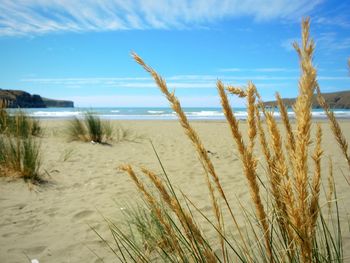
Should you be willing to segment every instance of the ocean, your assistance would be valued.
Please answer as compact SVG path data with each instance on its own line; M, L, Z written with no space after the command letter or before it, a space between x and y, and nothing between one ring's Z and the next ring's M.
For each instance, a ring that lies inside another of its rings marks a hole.
M68 119L75 116L78 117L82 116L89 111L99 116L103 119L120 120L172 120L176 119L176 115L172 109L168 108L150 107L144 108L132 107L128 108L110 107L106 107L102 108L41 108L21 109L29 115L36 118L45 119ZM192 120L224 120L225 118L221 108L183 108L188 118ZM336 117L342 119L350 119L350 110L340 109L335 109L334 112ZM247 113L246 108L233 108L236 117L241 120L245 120L247 117ZM313 118L318 119L326 119L326 115L322 109L313 109L312 114ZM290 117L294 118L294 114L291 109L288 113ZM275 109L274 116L279 117L279 112Z

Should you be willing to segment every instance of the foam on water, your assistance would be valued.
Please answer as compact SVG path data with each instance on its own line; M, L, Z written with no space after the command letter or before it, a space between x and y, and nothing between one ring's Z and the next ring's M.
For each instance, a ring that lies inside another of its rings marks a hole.
M207 117L213 117L224 116L223 112L217 111L213 111L203 110L201 111L186 112L184 113L188 116L192 116Z
M53 111L54 112L46 111L37 111L35 112L29 113L30 116L35 117L51 117L53 118L58 117L56 118L65 117L71 117L78 116L82 114L82 112L76 111L61 111L57 112Z
M148 110L147 112L151 114L161 114L165 112L163 111L149 110Z
M24 109L25 112L31 116L39 118L53 119L78 117L89 111L105 119L139 120L140 119L150 120L155 119L168 120L177 119L176 114L171 108L75 108L47 108L43 109ZM224 114L220 108L184 108L185 113L190 120L224 120L225 118ZM247 119L247 112L245 108L235 108L233 111L237 119L243 120ZM333 111L336 117L341 118L350 119L350 110L337 109ZM314 119L326 119L326 115L322 109L315 109L311 112ZM280 118L280 112L276 109L273 114L276 118ZM294 118L295 116L294 112L290 111L288 113L289 117Z

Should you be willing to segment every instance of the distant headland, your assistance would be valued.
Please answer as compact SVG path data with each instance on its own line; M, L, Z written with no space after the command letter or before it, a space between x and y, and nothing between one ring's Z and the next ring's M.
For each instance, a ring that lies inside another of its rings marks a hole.
M322 94L328 105L333 109L350 109L350 90L346 90L348 91L342 91L330 93L324 93ZM295 98L287 98L282 100L287 107L291 107L293 106L295 102ZM318 109L316 108L321 108L317 100L317 95L314 95L312 99L312 107ZM270 107L276 107L278 102L274 101L268 101L264 103L264 105Z
M37 108L60 107L74 107L74 102L66 100L58 100L45 98L35 94L31 95L30 93L24 91L18 90L8 90L0 89L0 100L5 101L8 108Z

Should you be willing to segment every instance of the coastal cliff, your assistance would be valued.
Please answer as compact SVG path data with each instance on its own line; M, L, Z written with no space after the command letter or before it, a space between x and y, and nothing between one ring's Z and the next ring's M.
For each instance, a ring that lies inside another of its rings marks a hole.
M7 107L12 108L36 108L59 107L74 107L74 102L65 100L57 100L45 98L35 94L31 95L31 94L24 91L18 90L6 90L0 89L0 100L5 101L7 105Z
M350 109L350 90L346 91L344 91L329 93L324 93L322 94L327 103L330 107L330 108L337 109ZM287 107L291 107L293 106L295 102L295 98L287 98L282 100ZM312 107L315 108L321 108L317 100L317 95L314 95L312 99ZM277 106L277 102L275 101L268 101L263 104L268 107L275 107Z

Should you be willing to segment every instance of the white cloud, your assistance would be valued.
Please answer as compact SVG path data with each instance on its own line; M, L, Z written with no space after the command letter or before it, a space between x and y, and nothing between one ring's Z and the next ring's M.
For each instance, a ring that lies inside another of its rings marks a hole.
M216 89L216 80L220 79L226 83L242 86L246 85L249 80L254 81L257 86L264 87L274 87L277 85L284 86L286 83L276 83L276 81L296 81L298 76L282 76L278 77L261 75L231 76L200 75L179 75L175 76L165 77L167 85L170 89L194 89L198 88L203 89ZM118 77L112 78L91 77L89 78L25 78L20 80L21 82L28 83L32 83L36 85L41 85L47 87L56 87L58 86L68 88L79 88L95 86L115 88L123 88L127 89L138 88L143 88L148 89L157 87L153 80L151 78L137 77Z
M201 75L178 75L166 77L167 85L170 90L180 91L178 94L183 94L185 90L201 90L207 92L213 92L216 88L216 82L219 78L221 80L226 84L230 84L236 86L246 87L248 80L252 80L258 89L271 90L289 89L297 86L298 77L298 73L296 72L288 76L267 76L261 75L229 76ZM26 84L26 86L41 87L52 89L62 88L67 89L80 89L103 88L118 89L131 90L136 89L151 90L156 90L158 89L156 85L150 77L110 77L106 78L100 77L92 77L88 78L24 78L19 81ZM350 78L346 75L321 75L317 78L323 83L332 82L342 83L340 82L350 83Z
M239 0L170 0L164 1L142 0L102 0L98 1L90 0L28 0L24 1L2 0L0 6L0 35L22 35L43 34L51 32L71 32L104 31L135 29L153 29L186 28L196 26L204 26L208 23L214 22L221 19L248 16L252 17L256 20L265 20L277 18L293 18L308 14L324 0L297 0L293 1L285 0L260 0L259 2L252 0L243 1Z

